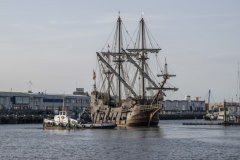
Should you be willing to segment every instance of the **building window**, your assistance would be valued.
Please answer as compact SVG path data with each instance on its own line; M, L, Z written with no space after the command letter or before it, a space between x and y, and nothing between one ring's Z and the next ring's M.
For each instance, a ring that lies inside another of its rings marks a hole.
M43 99L43 102L51 102L54 103L52 102L58 103L62 103L63 101L63 99Z
M23 103L22 98L23 97L16 97L15 99L15 103L18 104L19 104Z
M29 104L30 102L30 98L28 97L13 97L13 103L16 104Z
M0 98L0 104L3 104L1 105L5 104L5 98Z

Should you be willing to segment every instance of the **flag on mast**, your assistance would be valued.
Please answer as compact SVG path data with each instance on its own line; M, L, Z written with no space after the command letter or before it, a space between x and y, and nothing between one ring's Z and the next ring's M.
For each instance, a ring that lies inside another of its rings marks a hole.
M93 71L93 80L96 80L96 74L94 70Z
M142 18L143 18L144 12L142 10L141 17Z

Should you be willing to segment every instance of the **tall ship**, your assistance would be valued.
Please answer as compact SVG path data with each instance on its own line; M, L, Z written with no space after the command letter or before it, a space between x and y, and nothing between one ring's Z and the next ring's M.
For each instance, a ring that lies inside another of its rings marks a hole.
M111 46L106 43L101 52L96 52L97 60L97 68L93 71L94 87L93 91L91 94L91 102L89 107L91 111L91 118L93 123L116 123L117 125L138 126L156 126L159 122L159 111L164 107L158 102L164 99L165 94L164 91L169 90L176 91L178 89L168 84L167 81L170 77L176 76L168 74L166 59L163 67L160 63L159 52L161 49L154 39L142 17L136 30L133 37L128 36L129 34L119 14L117 22L112 32L114 34L112 39L107 39L112 42ZM130 41L127 42L127 35L129 40Z

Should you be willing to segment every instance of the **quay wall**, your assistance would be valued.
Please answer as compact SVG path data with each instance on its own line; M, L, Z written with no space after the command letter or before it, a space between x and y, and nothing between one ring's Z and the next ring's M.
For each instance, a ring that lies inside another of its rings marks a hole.
M206 114L206 112L205 111L199 112L184 112L168 111L169 112L164 111L160 111L159 118L161 120L168 120L183 119L195 119L195 118L199 119L203 119L203 116L207 115Z
M52 118L55 116L54 111L46 110L48 111L36 110L0 110L0 124L17 124L34 123L42 123L45 117L53 119Z

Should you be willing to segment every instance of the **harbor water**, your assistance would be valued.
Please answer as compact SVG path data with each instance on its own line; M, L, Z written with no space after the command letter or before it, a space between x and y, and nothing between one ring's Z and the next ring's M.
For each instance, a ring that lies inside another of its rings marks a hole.
M222 126L218 125L206 126L200 126L190 125L192 126L181 125L185 122L193 122L196 120L161 120L158 127L117 127L117 129L90 129L68 130L45 130L42 128L42 124L36 124L0 125L0 160L9 159L80 159L149 159L239 159L240 155L239 149L240 147L240 126ZM198 122L207 122L203 120L198 120Z

